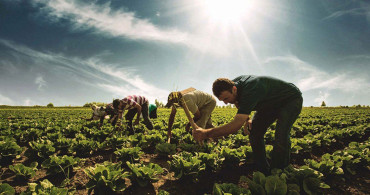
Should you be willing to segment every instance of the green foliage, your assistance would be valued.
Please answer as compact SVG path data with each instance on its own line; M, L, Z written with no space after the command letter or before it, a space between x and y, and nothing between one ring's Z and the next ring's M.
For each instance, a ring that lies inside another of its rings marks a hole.
M28 179L34 177L36 173L37 169L38 168L36 168L38 164L37 162L32 162L34 163L31 163L30 167L28 167L22 164L11 165L10 164L9 169L15 173L17 178L20 179Z
M21 195L35 195L33 194L42 195L56 194L61 195L73 195L75 191L74 189L70 190L62 188L55 187L49 180L45 179L44 180L39 183L41 184L32 183L28 183L28 189L24 192L21 193Z
M140 158L140 157L143 153L140 147L124 148L124 147L120 149L119 149L114 152L119 160L125 162L127 161L132 162L138 162Z
M148 185L148 183L152 183L158 180L155 176L164 172L162 168L158 165L153 163L149 163L148 165L138 164L132 164L129 162L127 162L128 168L132 171L129 173L129 177L131 181L135 184L139 184L139 186L144 187Z
M160 143L162 144L158 144L157 143L155 152L161 156L163 156L172 155L176 153L176 144L164 143Z
M14 195L15 193L15 192L14 188L9 185L10 184L4 183L0 183L0 194L3 195Z
M0 159L3 163L6 162L10 161L15 158L22 152L22 148L16 143L12 141L0 141Z
M55 106L51 103L50 103L48 104L47 105L48 108L53 108Z
M41 167L47 169L47 174L55 174L63 172L67 177L71 171L72 173L73 167L78 166L81 160L77 157L75 158L71 156L67 156L65 155L61 157L59 156L50 156L48 160L47 158L41 165Z
M28 158L33 159L37 158L46 159L55 152L55 148L53 147L53 143L49 140L45 140L41 139L39 140L30 142L29 144L30 148L27 150L25 154Z
M87 187L89 195L94 189L94 194L107 194L115 192L121 192L125 190L126 186L125 181L124 179L128 177L128 173L124 171L121 167L121 163L112 163L107 161L103 163L105 164L98 164L94 167L90 167L84 170L90 179L86 185L86 189Z
M237 184L227 183L219 184L215 183L213 187L213 195L248 195L252 193L247 189L243 188L242 188L236 185Z
M188 177L192 177L194 181L196 181L199 174L205 170L206 165L201 160L196 157L193 157L191 153L183 152L179 155L173 155L174 160L168 162L170 165L170 171L173 171L175 175L174 174L175 178L179 179L185 176Z

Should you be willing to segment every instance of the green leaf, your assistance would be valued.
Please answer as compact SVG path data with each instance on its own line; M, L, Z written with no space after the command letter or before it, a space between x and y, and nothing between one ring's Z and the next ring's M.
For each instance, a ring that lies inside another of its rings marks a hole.
M260 186L265 186L266 178L264 174L260 172L256 171L258 172L254 172L253 175L253 181L256 182L256 183L262 185Z
M276 195L285 195L287 192L287 184L281 179L277 176L268 176L266 179L265 190L266 188L266 193L269 195L273 194Z
M15 193L15 192L14 188L10 186L10 185L6 183L2 183L1 185L0 183L0 194L3 195L14 195Z

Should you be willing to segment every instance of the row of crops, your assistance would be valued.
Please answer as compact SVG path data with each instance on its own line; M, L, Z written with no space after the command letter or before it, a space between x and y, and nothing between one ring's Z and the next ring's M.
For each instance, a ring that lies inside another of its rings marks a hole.
M134 136L124 131L117 131L109 124L105 124L100 130L96 128L98 121L88 122L82 119L91 117L90 108L5 108L0 110L0 194L86 194L90 193L99 194L251 194L330 194L349 193L366 194L369 190L370 154L370 108L304 108L299 118L294 125L291 133L292 151L292 164L283 170L273 169L271 175L264 175L254 169L253 158L248 136L243 134L242 130L235 134L222 139L207 142L201 146L196 143L191 134L185 131L187 120L183 111L178 112L172 131L171 143L167 143L167 123L170 109L158 109L158 119L153 119L154 130L149 130L143 125L136 126ZM212 115L214 125L226 124L233 119L237 109L225 108L217 108ZM265 136L267 157L270 158L274 136L275 124L271 124Z

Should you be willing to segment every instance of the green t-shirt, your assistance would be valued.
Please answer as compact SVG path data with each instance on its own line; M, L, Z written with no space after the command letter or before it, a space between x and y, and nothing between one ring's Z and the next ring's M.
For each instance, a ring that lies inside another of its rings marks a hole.
M150 104L149 107L149 114L158 107L154 104Z
M237 99L239 107L237 114L250 114L253 110L259 111L266 110L277 109L291 100L296 98L301 97L301 92L294 84L283 81L272 77L262 76L243 75L233 79L237 88Z

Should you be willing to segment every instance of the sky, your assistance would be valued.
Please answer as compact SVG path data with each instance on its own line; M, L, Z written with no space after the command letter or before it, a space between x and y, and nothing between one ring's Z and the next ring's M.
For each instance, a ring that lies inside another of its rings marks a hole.
M110 102L116 98L123 98L128 95L145 95L152 104L156 98L165 104L169 92L192 87L212 94L212 82L221 77L232 79L241 75L271 76L297 85L302 92L305 106L320 106L323 100L327 106L352 105L370 105L370 2L358 0L303 0L299 1L283 0L277 1L263 0L59 0L0 0L0 105L46 105L51 102L56 106L81 106L88 102ZM219 100L217 105L225 105Z

